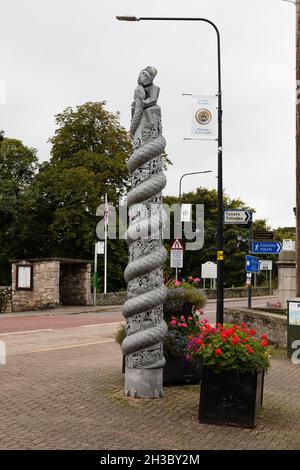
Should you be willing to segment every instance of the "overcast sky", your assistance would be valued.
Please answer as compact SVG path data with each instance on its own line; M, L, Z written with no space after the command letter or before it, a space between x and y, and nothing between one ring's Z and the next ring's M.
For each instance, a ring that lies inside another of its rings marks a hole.
M37 148L40 160L49 159L50 145L46 142L55 131L54 116L68 106L75 106L88 101L106 101L108 111L120 111L122 124L128 129L130 117L130 106L139 71L148 64L158 68L156 83L161 88L160 101L168 153L174 165L168 172L167 194L178 194L179 175L190 171L213 170L213 174L188 177L183 181L183 191L187 192L201 185L211 188L216 188L217 147L215 142L183 141L190 131L189 99L181 93L213 94L217 91L216 38L213 29L204 23L158 22L122 23L115 20L115 15L207 17L217 24L221 32L222 52L224 127L224 188L231 197L239 197L257 210L256 218L266 218L273 227L294 225L295 221L292 209L295 204L295 5L280 0L113 0L2 0L0 22L0 80L6 84L7 97L6 104L0 105L0 129L4 129L7 136L22 139L26 145Z

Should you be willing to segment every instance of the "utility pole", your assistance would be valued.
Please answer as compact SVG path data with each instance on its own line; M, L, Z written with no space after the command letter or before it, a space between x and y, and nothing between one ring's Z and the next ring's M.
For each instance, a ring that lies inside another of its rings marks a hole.
M300 294L300 1L298 0L296 2L296 82L297 86L296 101L296 241L296 294L299 298Z

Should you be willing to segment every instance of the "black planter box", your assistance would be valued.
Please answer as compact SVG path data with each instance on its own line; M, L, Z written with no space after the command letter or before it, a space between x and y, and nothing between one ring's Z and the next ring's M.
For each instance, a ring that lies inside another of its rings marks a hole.
M163 379L164 385L173 384L195 383L199 383L201 379L202 371L202 363L199 361L190 361L183 357L179 357L175 358L166 358L166 364L163 371Z
M204 423L233 425L252 428L256 426L257 414L262 405L263 395L264 372L239 374L235 372L228 371L217 374L210 369L204 366L202 372L202 379L200 395L199 417L199 421Z
M200 362L189 361L184 357L180 357L176 358L166 358L166 364L163 370L163 381L164 385L171 385L191 383L199 383L201 379L202 373L202 363ZM125 374L125 357L123 354L122 363L122 373Z

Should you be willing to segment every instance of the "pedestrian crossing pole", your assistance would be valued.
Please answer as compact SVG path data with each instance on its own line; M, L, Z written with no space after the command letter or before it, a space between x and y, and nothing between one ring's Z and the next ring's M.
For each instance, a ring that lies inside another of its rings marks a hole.
M107 193L105 193L105 199L104 218L104 232L105 236L104 245L104 294L107 294L107 238L108 222L109 210L108 206Z

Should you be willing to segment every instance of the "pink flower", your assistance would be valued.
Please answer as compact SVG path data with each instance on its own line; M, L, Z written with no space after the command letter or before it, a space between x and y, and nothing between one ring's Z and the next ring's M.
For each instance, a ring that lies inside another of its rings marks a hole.
M182 326L186 328L187 327L189 326L185 323L183 323Z
M193 317L189 316L188 319L189 321L193 320Z
M170 321L170 325L175 326L177 325L177 322L175 318L174 320L172 320Z
M175 282L175 286L178 287L181 285L181 282L177 280Z
M196 277L198 278L194 278L194 282L196 283L200 283L200 278Z
M185 317L182 315L181 314L180 319L183 323L185 321Z
M193 281L194 280L192 276L189 276L188 279L189 281Z

